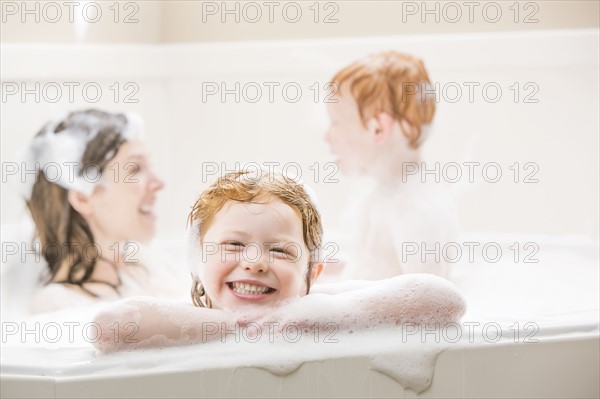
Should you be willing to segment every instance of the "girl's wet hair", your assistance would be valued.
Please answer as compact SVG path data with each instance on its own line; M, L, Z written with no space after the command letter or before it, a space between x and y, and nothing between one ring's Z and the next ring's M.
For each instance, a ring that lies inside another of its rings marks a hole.
M310 289L310 277L313 267L320 259L323 231L320 214L315 203L302 183L276 172L262 171L236 171L224 175L220 177L200 195L193 206L188 218L188 223L191 228L198 230L193 232L198 241L194 245L200 246L206 232L210 227L216 215L228 201L234 201L244 203L255 203L266 204L273 199L278 199L292 208L301 220L302 224L304 242L310 254L306 280L308 293ZM193 282L191 292L192 300L195 305L201 307L213 307L198 276L193 276Z

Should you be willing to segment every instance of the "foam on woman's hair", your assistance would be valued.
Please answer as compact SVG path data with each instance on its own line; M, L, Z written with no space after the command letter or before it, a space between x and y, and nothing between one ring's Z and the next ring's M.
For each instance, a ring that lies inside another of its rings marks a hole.
M19 191L25 198L30 199L33 187L37 179L38 172L42 171L47 180L66 189L71 189L87 195L91 194L100 180L99 170L83 170L82 160L89 143L95 138L100 131L110 126L115 126L118 133L125 140L141 139L143 127L143 120L138 114L128 113L117 115L108 114L109 118L104 117L88 112L76 112L69 114L64 114L59 118L47 124L39 134L34 138L29 146L19 157L21 166L27 173ZM65 129L55 133L58 127L68 119L70 125ZM107 160L116 154L108 152Z

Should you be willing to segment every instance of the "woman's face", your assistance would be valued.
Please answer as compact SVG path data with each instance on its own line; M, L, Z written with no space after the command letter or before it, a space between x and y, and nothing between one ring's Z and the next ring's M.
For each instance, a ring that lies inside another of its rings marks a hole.
M156 193L163 188L164 184L153 172L149 163L149 155L143 142L136 140L127 141L121 145L115 157L106 165L100 182L89 199L89 212L84 216L88 222L96 239L103 239L111 242L138 241L143 243L151 240L155 232L156 217L153 210L156 199Z
M249 306L270 306L281 300L304 295L307 289L306 278L310 256L303 238L303 227L299 215L288 205L277 199L270 199L268 203L243 203L230 201L217 213L203 238L203 265L202 282L214 308L226 310L234 310ZM316 278L315 271L312 278Z

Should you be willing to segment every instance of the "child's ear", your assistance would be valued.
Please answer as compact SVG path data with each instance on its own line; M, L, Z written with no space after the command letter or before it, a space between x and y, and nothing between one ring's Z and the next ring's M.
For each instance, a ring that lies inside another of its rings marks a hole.
M70 189L67 194L67 199L69 203L76 211L82 215L87 215L91 213L91 203L90 198L84 194L74 190Z
M311 272L310 279L311 285L313 284L322 272L324 267L324 263L320 262L318 263L313 264Z
M369 132L373 135L375 143L379 144L385 141L391 134L394 121L392 116L386 112L380 112L370 119L367 124Z
M400 121L400 127L404 135L411 143L416 141L417 137L419 133L418 129L416 128L405 120L404 119Z

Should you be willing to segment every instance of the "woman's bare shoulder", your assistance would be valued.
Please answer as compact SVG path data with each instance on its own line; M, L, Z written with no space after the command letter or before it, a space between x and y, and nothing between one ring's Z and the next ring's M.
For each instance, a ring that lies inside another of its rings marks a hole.
M81 289L75 286L68 285L57 283L51 283L42 287L35 292L30 302L30 313L42 313L54 311L70 307L89 305L97 302L97 299L91 296Z

